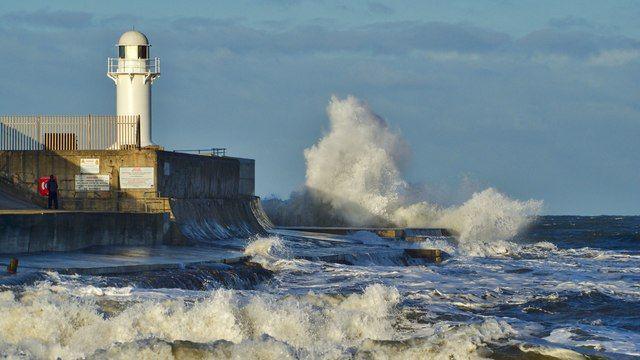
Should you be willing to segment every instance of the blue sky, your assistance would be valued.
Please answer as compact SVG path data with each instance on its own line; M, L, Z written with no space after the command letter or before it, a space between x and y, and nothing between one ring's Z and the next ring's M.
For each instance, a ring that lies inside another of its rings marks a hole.
M427 182L443 200L470 181L478 187L493 186L518 199L544 199L546 214L640 214L640 88L640 3L636 1L418 1L238 0L234 1L55 1L4 1L0 3L0 56L3 72L0 88L0 114L107 114L115 112L113 83L105 76L106 56L113 56L114 45L120 33L134 26L148 35L153 45L152 54L162 58L163 75L154 85L154 140L167 148L228 147L232 155L257 159L257 195L286 195L303 184L305 167L302 151L322 135L327 126L325 108L331 95L354 95L364 100L406 138L414 150L407 176L410 181Z

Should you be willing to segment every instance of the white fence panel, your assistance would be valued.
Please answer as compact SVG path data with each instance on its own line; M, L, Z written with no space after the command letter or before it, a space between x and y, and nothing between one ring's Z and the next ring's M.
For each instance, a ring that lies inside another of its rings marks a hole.
M139 115L119 116L90 115L80 116L48 116L0 116L0 150L114 150L134 148L139 148Z

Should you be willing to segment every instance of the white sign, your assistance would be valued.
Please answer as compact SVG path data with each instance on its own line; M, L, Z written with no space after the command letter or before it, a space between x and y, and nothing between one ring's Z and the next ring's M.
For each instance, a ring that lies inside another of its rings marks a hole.
M119 172L120 184L120 189L145 189L154 188L154 167L121 167Z
M164 175L166 176L170 176L171 171L170 167L170 163L166 162L165 162L163 167L164 169Z
M83 174L98 174L100 173L99 169L99 165L100 163L99 159L88 158L86 159L81 159L80 162L80 173Z
M110 175L94 175L84 174L82 175L75 175L75 191L81 192L84 191L110 191Z

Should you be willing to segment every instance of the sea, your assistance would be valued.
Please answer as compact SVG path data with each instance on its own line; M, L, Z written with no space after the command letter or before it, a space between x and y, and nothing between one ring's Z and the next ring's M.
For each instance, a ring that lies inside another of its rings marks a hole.
M541 216L506 245L484 252L466 250L452 237L431 237L420 243L383 239L365 230L345 236L277 230L266 236L233 240L217 245L243 249L248 260L232 264L206 263L175 269L95 276L40 271L20 278L0 278L0 357L12 359L473 359L640 359L640 217L619 217ZM440 264L407 256L403 249L416 248L440 248L447 254Z

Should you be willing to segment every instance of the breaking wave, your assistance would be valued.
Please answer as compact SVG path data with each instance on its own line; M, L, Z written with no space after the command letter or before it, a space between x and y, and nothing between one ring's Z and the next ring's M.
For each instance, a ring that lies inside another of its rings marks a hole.
M514 331L507 323L491 319L462 326L450 326L444 323L425 325L420 331L421 336L407 343L407 335L398 326L403 319L399 291L392 287L369 285L363 292L349 295L322 295L311 293L305 295L280 297L266 294L246 294L238 291L218 289L192 302L184 299L131 301L123 307L85 297L75 297L45 281L18 294L8 291L0 293L0 302L3 312L0 322L0 354L5 357L66 358L96 357L101 358L167 358L199 356L205 358L322 358L364 357L425 358L476 357L486 342L513 335Z
M403 169L408 164L409 148L398 132L393 131L381 117L377 115L363 102L352 96L342 99L332 96L327 109L330 125L329 132L315 144L304 151L307 166L305 189L302 194L298 193L290 203L296 209L286 215L302 222L316 222L316 226L323 222L316 217L321 216L339 220L337 225L367 226L446 227L456 234L461 250L473 255L508 251L511 245L507 242L531 222L542 206L542 202L534 200L522 201L512 199L492 188L473 194L471 198L459 206L444 207L416 197L420 189L403 178ZM266 205L265 210L277 220L283 219L283 210ZM316 218L310 219L300 214L304 207L320 208L325 211L303 210Z
M245 249L244 254L252 257L275 258L283 257L287 255L287 250L283 242L279 237L275 236L271 236L269 237L256 237L250 240Z
M282 239L277 236L261 237L258 236L251 239L245 248L244 255L251 257L251 261L259 264L264 268L271 271L276 271L286 269L290 269L295 266L296 260L290 260L291 256L289 250L285 245Z

